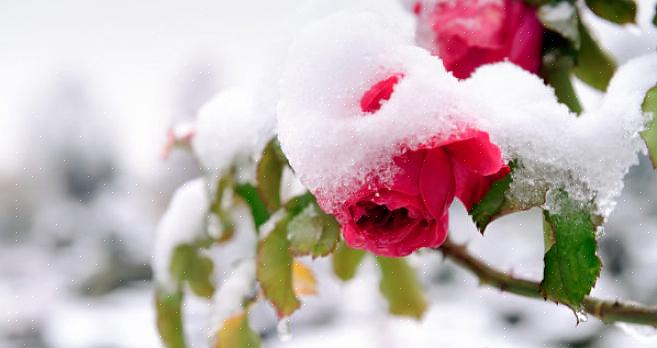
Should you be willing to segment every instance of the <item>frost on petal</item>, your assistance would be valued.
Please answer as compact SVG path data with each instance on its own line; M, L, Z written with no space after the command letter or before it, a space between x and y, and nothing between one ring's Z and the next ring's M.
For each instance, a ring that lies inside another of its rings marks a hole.
M198 178L184 184L175 193L166 211L162 217L157 227L157 237L153 259L154 276L158 284L166 290L175 290L175 285L170 270L173 252L178 245L185 244L191 244L204 238L205 234L206 219L210 203L204 178Z

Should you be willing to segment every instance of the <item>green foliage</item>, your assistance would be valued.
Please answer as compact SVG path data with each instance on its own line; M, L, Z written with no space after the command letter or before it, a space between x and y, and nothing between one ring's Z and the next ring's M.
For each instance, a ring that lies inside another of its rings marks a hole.
M574 310L579 309L585 296L589 294L599 275L602 264L596 253L597 245L595 237L597 225L593 220L597 218L591 214L589 207L574 201L562 190L553 194L551 198L553 205L558 206L558 212L552 212L544 211L544 230L545 244L544 267L544 277L541 283L541 290L544 296L557 302L566 304Z
M403 258L393 258L377 257L377 261L381 270L380 291L389 303L389 312L396 315L412 317L420 320L427 308L427 304L424 293L415 273Z
M225 242L231 239L234 233L235 227L234 223L230 214L226 211L222 205L226 189L230 184L231 177L228 175L221 178L220 179L217 186L217 191L211 203L210 212L218 217L221 223L222 230L217 242Z
M579 28L581 43L580 49L577 52L576 65L573 70L576 76L584 82L593 87L601 91L605 91L609 82L615 71L616 65L614 61L597 43L583 23L580 20Z
M263 151L262 156L257 166L257 176L258 190L262 199L271 214L281 206L280 197L280 188L283 169L287 165L287 161L281 150L277 140L273 139L268 143Z
M544 27L559 34L570 42L575 49L579 49L581 44L578 23L578 18L576 6L575 4L568 1L559 1L545 4L538 8L537 14L540 21ZM570 15L568 16L563 16L564 8L568 10Z
M332 256L332 267L335 275L343 281L348 281L354 277L358 267L366 254L364 250L353 249L347 246L344 242L340 242Z
M298 214L310 204L317 202L314 197L311 193L307 192L303 194L295 197L289 200L285 205L285 209L290 215L294 216Z
M155 296L155 303L157 318L157 327L164 346L168 348L186 348L181 312L183 295L181 291L169 294L161 290L157 290Z
M612 22L619 24L635 23L635 20L637 9L636 3L632 0L586 0L587 6L598 16Z
M258 190L252 185L248 183L244 183L242 184L237 184L234 188L235 193L242 198L248 205L250 209L257 230L264 223L269 219L270 215L266 205L260 196Z
M641 133L641 135L647 145L650 157L653 164L653 167L657 169L657 85L648 90L642 105L642 108L645 113L652 113L652 118L646 130Z
M280 317L290 316L300 306L300 302L296 296L294 290L292 272L293 256L289 249L290 244L287 238L287 228L290 218L289 216L284 216L276 224L270 234L259 242L257 253L257 263L256 270L257 278L263 290L265 297L272 303Z
M340 227L338 223L332 216L325 213L315 204L311 203L293 218L288 225L288 237L292 253L296 256L311 255L313 258L326 256L335 250L340 237Z
M207 298L211 298L215 289L211 279L213 268L212 260L205 256L199 253L198 248L187 244L183 244L176 247L174 251L171 263L171 272L174 278L181 284L186 281L194 293L198 296Z
M541 69L541 75L549 85L554 88L555 94L560 102L568 106L570 110L576 113L580 113L582 108L572 85L571 77L574 66L575 68L577 51L574 46L575 44L556 32L547 31L544 36L544 51Z
M223 326L219 331L217 341L213 348L259 348L261 344L259 335L250 328L249 324L247 311L223 321Z
M490 222L503 215L504 211L510 211L510 203L506 197L506 193L508 190L512 181L513 181L511 173L510 173L494 183L484 197L476 204L472 208L469 212L472 218L480 232L483 233Z
M507 195L507 193L513 181L512 174L521 165L516 161L512 161L508 164L512 171L507 175L494 183L484 197L476 204L472 208L469 212L479 231L483 233L489 224L496 219L509 214L539 206L544 203L544 196L537 197L535 200L530 200L521 202Z
M571 78L573 73L581 80L596 89L605 91L609 82L615 71L616 65L614 61L597 43L581 20L576 5L570 0L557 0L555 1L542 3L538 11L538 16L542 23L548 30L544 36L544 50L541 71L541 75L549 85L555 89L555 93L560 102L566 104L574 113L580 113L582 109L572 85ZM571 11L569 16L562 16L563 7L568 6Z

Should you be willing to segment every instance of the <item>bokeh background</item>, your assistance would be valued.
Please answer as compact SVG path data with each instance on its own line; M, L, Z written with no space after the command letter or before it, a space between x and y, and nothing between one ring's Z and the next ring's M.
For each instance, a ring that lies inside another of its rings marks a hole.
M160 156L168 127L194 119L198 108L220 90L261 73L270 51L303 18L349 1L289 0L92 1L76 0L43 1L0 0L0 347L63 348L148 348L161 346L155 328L150 266L156 223L176 187L200 174L190 154L176 150L166 161ZM627 326L604 326L594 318L576 325L575 316L566 307L518 297L480 286L474 278L433 252L412 257L433 304L421 322L387 316L385 302L378 293L378 275L371 259L363 265L354 281L342 285L332 274L326 259L311 263L319 277L319 296L305 300L303 308L292 318L290 335L280 331L270 308L260 304L252 314L253 326L263 334L264 347L597 347L657 347L656 330ZM592 294L611 299L621 297L657 306L657 175L645 156L626 178L626 187L599 243L605 268ZM496 221L483 238L476 232L462 206L452 207L452 237L468 244L471 250L494 265L537 280L541 278L543 242L539 212L531 211ZM620 62L657 49L657 30L649 25L656 0L641 0L638 25L619 27L588 16L603 45ZM207 302L191 299L184 308L193 347L204 347L209 313ZM589 106L600 96L577 84Z

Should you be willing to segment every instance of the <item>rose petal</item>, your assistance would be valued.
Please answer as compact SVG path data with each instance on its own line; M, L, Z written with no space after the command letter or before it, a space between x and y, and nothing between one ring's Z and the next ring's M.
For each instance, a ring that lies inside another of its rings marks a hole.
M442 217L445 213L454 198L455 190L454 176L452 172L452 168L448 155L440 148L427 151L420 173L419 181L422 198L428 210L434 218Z
M489 137L487 133L478 131L474 133L473 137L446 145L445 150L455 162L465 167L473 172L484 176L496 173L505 165L502 159L500 148L490 142Z
M394 89L394 85L397 84L402 74L395 74L373 85L369 90L365 92L361 99L360 105L363 112L374 113L380 109L382 101L390 99Z
M393 162L398 166L399 170L395 177L392 189L410 195L419 195L419 177L420 171L427 151L421 150L419 151L409 151L402 155L395 158Z
M466 167L458 163L453 163L454 173L456 184L456 196L464 205L468 211L485 196L493 183L507 175L510 171L509 167L505 165L496 173L486 176L481 175L471 171Z

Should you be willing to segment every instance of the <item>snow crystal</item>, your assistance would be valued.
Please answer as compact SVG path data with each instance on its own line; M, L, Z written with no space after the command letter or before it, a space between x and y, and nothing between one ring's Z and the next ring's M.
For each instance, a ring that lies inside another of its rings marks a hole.
M593 201L600 215L607 216L613 208L615 198L622 190L622 180L631 165L637 163L637 152L644 147L638 135L646 120L639 107L646 90L657 82L657 55L653 54L632 61L620 68L601 104L578 117L557 101L553 90L538 77L509 63L499 63L481 67L470 79L459 81L444 69L439 59L412 44L412 36L372 13L333 15L304 29L291 47L282 82L281 98L278 105L279 137L283 148L300 179L331 210L364 185L367 178L374 176L388 184L394 174L393 157L404 151L425 146L471 127L489 132L493 142L499 145L506 160L519 159L523 167L514 174L514 192L522 199L532 199L540 189L563 188L581 202ZM363 113L359 107L360 98L370 86L395 74L403 74L390 99L374 114Z
M243 175L241 181L249 180L254 174L254 167L253 160L260 152L262 148L273 132L273 122L255 112L253 95L246 88L234 87L223 91L201 108L198 116L195 135L192 141L193 149L205 171L212 180L217 179L233 166L236 167L238 175ZM263 114L273 119L273 115Z
M213 332L222 327L225 320L233 316L241 313L244 309L245 300L256 296L256 267L254 258L242 260L236 265L232 272L214 295L214 303L212 313L212 327Z
M181 244L192 244L204 238L206 219L210 204L206 183L203 178L198 178L183 184L174 194L169 206L159 222L157 229L157 237L153 259L154 276L159 286L168 291L175 290L176 285L169 271L174 249Z

